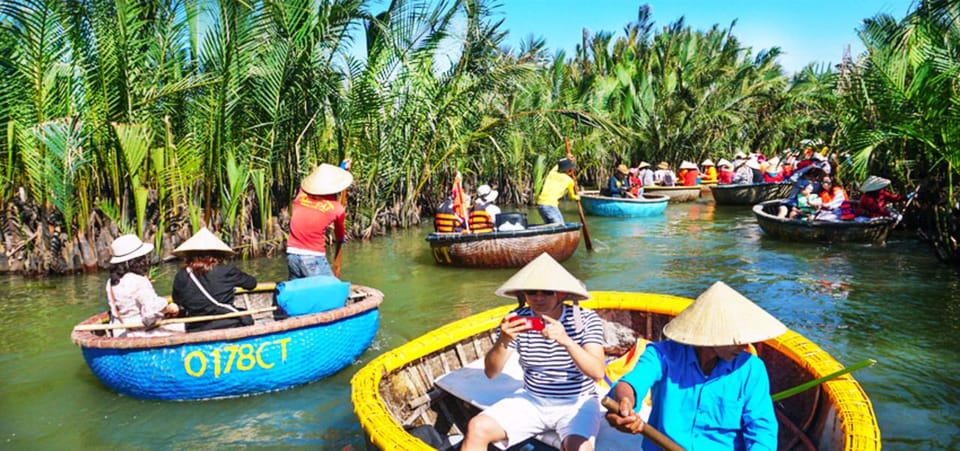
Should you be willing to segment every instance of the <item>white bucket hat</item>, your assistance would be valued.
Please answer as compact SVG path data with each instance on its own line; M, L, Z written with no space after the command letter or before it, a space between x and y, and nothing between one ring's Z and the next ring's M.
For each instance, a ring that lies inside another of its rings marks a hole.
M786 326L770 314L724 283L718 281L698 297L692 304L682 311L664 327L663 334L673 341L694 346L721 346L742 345L759 342L780 336L787 331Z
M497 199L498 195L498 191L493 189L488 185L485 184L480 186L477 190L477 200L487 203L492 203Z
M543 253L521 269L496 290L495 294L504 297L516 297L518 292L530 290L547 290L568 293L567 299L581 300L591 298L583 283L572 275L561 265L557 262L547 253Z
M128 234L117 238L112 242L110 246L112 257L109 263L116 264L135 259L148 254L154 249L154 245L141 241L136 235Z
M353 175L349 172L337 166L323 163L301 182L301 189L307 193L313 195L326 195L338 193L349 187L353 180Z
M204 226L190 238L177 247L172 253L177 256L183 256L191 252L220 253L232 254L236 253L230 247L217 237Z
M869 192L876 191L880 189L884 188L890 185L890 180L880 177L871 175L861 184L860 189L861 192Z

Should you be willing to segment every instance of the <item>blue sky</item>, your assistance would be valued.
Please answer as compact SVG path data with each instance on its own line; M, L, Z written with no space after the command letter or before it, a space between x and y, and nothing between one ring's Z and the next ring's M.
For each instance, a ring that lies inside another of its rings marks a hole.
M856 30L864 19L883 12L901 20L911 8L912 0L635 0L503 0L497 12L505 19L504 26L509 32L507 44L518 48L520 42L531 35L544 38L549 50L565 49L570 56L581 40L583 27L591 34L603 30L613 32L615 37L622 35L624 25L635 20L640 4L651 5L655 32L683 16L688 26L706 31L715 23L725 28L734 20L738 21L732 31L743 45L758 50L778 46L783 50L779 60L787 72L797 71L810 62L833 63L839 62L848 43L854 56L863 50Z

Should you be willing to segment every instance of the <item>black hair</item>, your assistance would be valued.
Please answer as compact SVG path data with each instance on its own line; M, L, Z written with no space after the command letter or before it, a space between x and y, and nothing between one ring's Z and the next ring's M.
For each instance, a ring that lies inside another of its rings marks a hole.
M150 265L148 255L144 255L136 258L119 263L113 264L110 269L110 274L109 278L111 287L117 285L126 273L134 273L143 276L147 275Z

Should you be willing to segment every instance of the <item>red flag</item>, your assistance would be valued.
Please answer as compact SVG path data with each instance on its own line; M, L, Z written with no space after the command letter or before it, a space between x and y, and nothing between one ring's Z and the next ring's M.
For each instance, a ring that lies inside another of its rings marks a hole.
M457 170L453 184L452 193L453 208L455 215L457 215L462 222L465 231L469 234L469 227L467 219L467 208L464 197L462 186L462 180L460 172Z

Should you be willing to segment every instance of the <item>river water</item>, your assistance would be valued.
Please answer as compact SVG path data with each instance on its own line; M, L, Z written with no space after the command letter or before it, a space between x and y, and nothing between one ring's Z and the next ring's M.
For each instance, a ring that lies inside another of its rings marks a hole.
M886 245L828 245L784 243L765 238L747 207L717 207L707 198L697 202L670 205L663 216L639 219L587 218L594 251L586 252L583 245L564 265L591 289L664 293L694 298L716 280L723 280L847 365L872 357L880 363L853 373L875 405L885 449L960 449L960 278L956 269L940 265L924 245L907 237L894 236ZM260 448L364 449L363 438L351 406L349 380L358 368L377 355L452 320L513 301L492 294L516 270L477 270L437 267L423 238L429 228L401 231L366 242L351 242L345 245L343 279L380 289L385 293L380 330L371 348L352 366L327 379L285 391L237 399L195 402L156 402L121 397L102 386L86 366L78 348L69 341L70 330L77 322L105 309L104 273L40 279L0 275L0 449L184 449L250 446ZM271 257L237 264L263 281L282 280L286 275L285 259ZM168 294L176 265L161 266L154 282L161 294ZM565 214L569 221L576 217L575 205L567 204Z

